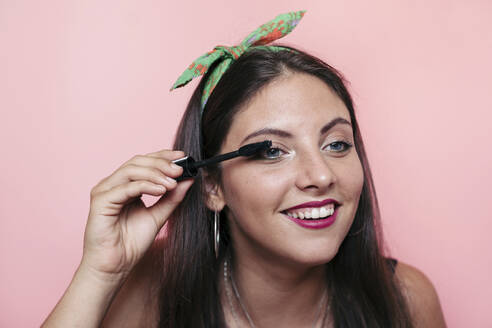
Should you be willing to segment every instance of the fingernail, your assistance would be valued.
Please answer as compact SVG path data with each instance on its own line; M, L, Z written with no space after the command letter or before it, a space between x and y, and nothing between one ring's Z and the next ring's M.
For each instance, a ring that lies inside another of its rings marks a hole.
M158 177L159 182L164 185L168 185L169 183L168 179L165 177Z
M171 165L171 168L176 169L180 169L178 168L182 167L174 163L171 163L170 167Z
M163 192L167 189L163 186L161 185L153 185L152 187L157 190Z
M168 182L172 184L176 183L176 180L172 178L166 176L165 178Z

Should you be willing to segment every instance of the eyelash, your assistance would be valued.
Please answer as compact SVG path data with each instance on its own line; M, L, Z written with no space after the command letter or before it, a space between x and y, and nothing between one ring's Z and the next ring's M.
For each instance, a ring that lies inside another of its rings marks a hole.
M277 157L271 158L272 157L267 157L266 154L269 151L274 150L278 150L282 152L287 153L279 147L271 147L261 152L254 158L258 159L269 160L275 160L279 159L281 155ZM329 146L335 144L341 144L345 147L344 148L343 150L335 151L336 153L340 153L348 151L353 145L352 143L344 141L335 141L327 145Z

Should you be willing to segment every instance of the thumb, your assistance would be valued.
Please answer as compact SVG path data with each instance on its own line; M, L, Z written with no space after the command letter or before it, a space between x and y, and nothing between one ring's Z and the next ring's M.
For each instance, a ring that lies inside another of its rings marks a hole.
M153 205L148 209L155 219L156 218L159 229L162 227L177 206L183 199L186 193L193 183L195 179L187 179L178 183L178 185L172 190L168 192L164 195Z

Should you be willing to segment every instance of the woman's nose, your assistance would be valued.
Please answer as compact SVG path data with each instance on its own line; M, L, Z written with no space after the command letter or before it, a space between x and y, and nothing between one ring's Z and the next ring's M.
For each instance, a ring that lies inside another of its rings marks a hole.
M329 163L328 159L324 157L320 151L316 151L308 153L298 154L296 171L297 169L296 183L297 187L302 190L312 190L321 193L325 192L332 184L336 182L336 175Z

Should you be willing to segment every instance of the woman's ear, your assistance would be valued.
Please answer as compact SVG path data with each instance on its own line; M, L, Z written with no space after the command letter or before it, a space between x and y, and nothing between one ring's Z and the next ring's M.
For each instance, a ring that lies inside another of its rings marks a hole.
M221 188L215 179L213 179L211 175L205 172L203 174L204 179L204 183L206 194L205 198L206 206L212 211L221 211L226 205L222 189Z

